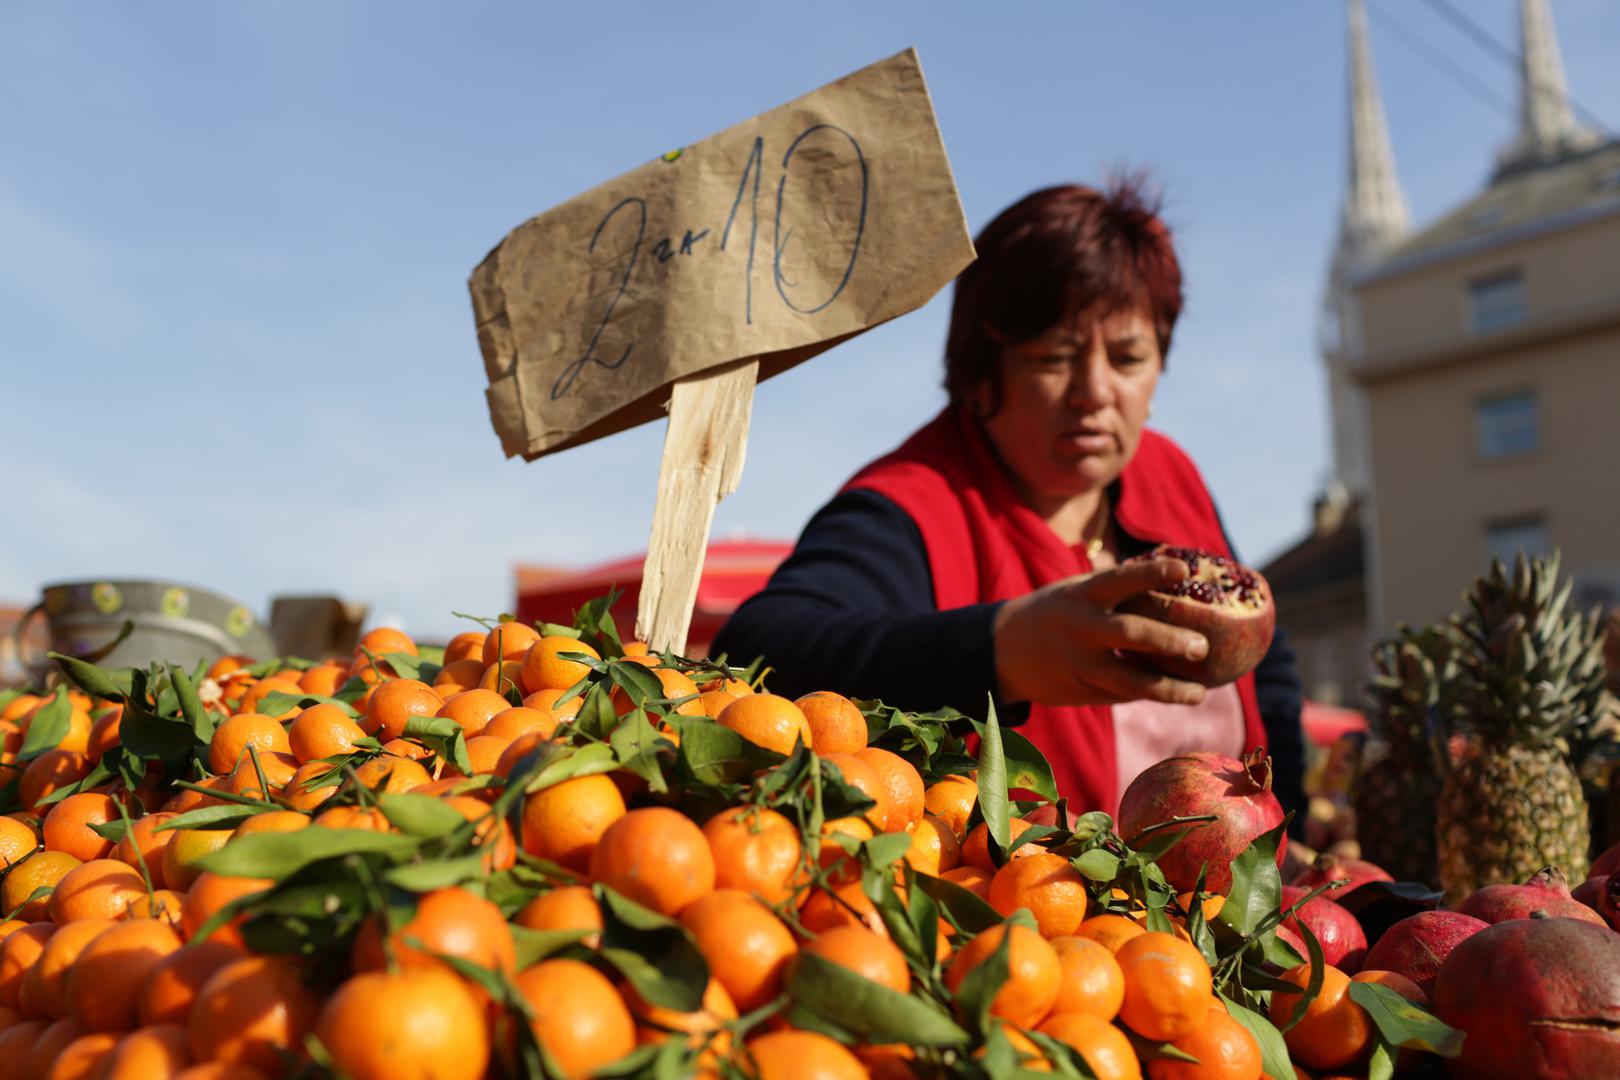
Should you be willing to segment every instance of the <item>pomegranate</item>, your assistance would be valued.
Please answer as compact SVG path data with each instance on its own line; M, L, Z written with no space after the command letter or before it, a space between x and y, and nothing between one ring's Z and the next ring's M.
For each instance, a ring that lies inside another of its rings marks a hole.
M1620 935L1572 918L1511 919L1491 926L1458 945L1440 968L1433 994L1434 1011L1443 1020L1466 1034L1460 1057L1451 1062L1453 1074L1481 1080L1582 1080L1620 1076Z
M1323 894L1312 899L1285 920L1284 925L1298 932L1300 921L1317 937L1327 963L1352 976L1360 970L1367 952L1367 940L1360 924L1353 914ZM1287 909L1311 891L1306 888L1289 885L1281 889L1281 906Z
M1544 912L1547 916L1577 919L1607 926L1602 916L1572 897L1561 869L1548 865L1521 885L1497 884L1480 888L1466 898L1456 909L1461 913L1470 915L1492 924L1514 919L1530 918L1536 912Z
M1231 682L1255 668L1270 647L1275 625L1275 610L1268 584L1260 574L1224 556L1189 548L1161 545L1129 562L1168 557L1186 562L1192 575L1168 588L1148 592L1123 602L1118 608L1203 633L1209 644L1208 655L1200 661L1148 653L1141 654L1145 661L1166 674L1214 688Z
M1605 876L1591 877L1572 892L1572 898L1598 914L1611 929L1620 931L1620 873Z
M1146 769L1133 780L1120 799L1119 828L1127 843L1134 843L1148 828L1179 817L1214 815L1216 820L1177 827L1182 838L1157 861L1166 879L1179 893L1195 888L1200 871L1207 867L1205 890L1223 895L1231 888L1231 862L1258 837L1282 824L1285 813L1271 790L1271 762L1263 750L1256 750L1242 760L1211 752L1195 752L1168 758ZM1286 855L1286 844L1280 844L1277 859L1279 867Z
M1290 884L1304 887L1307 891L1335 881L1345 881L1349 883L1334 892L1334 897L1347 895L1363 884L1375 881L1393 881L1392 876L1373 863L1357 859L1343 858L1331 853L1325 853L1317 857L1313 865L1294 877Z
M1620 870L1620 843L1601 853L1593 862L1588 875L1593 877L1610 875Z
M1602 899L1609 880L1609 876L1595 876L1589 878L1579 886L1572 890L1572 897L1592 910L1602 913Z
M1491 925L1474 917L1451 911L1427 911L1410 916L1396 923L1372 946L1363 959L1363 968L1370 970L1388 970L1407 976L1427 993L1432 993L1436 976L1447 956L1462 942Z

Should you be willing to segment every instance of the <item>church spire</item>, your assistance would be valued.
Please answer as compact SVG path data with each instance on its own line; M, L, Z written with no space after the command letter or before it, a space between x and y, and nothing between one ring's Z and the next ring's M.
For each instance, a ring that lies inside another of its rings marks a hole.
M1560 51L1547 0L1520 0L1520 124L1515 138L1502 156L1500 167L1504 169L1554 159L1569 151L1585 148L1596 141L1595 134L1576 123L1568 93Z
M1344 206L1338 258L1352 264L1378 256L1404 236L1408 228L1407 209L1397 181L1389 135L1371 57L1367 19L1363 0L1348 0L1350 71L1349 179Z
M1407 209L1396 177L1392 148L1372 62L1364 0L1347 0L1350 74L1348 181L1341 214L1340 231L1329 270L1318 335L1328 372L1335 484L1353 497L1366 493L1370 484L1365 395L1352 372L1362 351L1360 307L1351 282L1357 271L1390 252L1408 233Z

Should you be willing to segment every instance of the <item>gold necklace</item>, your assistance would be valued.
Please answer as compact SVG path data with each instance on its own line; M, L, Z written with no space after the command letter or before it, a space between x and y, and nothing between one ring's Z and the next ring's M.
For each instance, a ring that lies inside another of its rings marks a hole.
M1108 525L1110 506L1107 494L1105 490L1100 501L1100 505L1103 512L1103 521L1099 535L1086 541L1086 552L1088 560L1093 562L1104 546Z

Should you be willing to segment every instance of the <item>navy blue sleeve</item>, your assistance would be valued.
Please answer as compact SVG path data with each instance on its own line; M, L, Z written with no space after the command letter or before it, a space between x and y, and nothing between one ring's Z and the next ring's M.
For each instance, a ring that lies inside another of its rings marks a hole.
M1272 779L1273 791L1285 811L1294 812L1288 834L1298 840L1304 840L1308 806L1304 782L1306 754L1302 724L1303 690L1294 651L1289 643L1286 631L1279 625L1276 629L1269 649L1253 673L1258 707L1267 739L1273 774ZM1236 549L1227 535L1227 545L1236 559Z
M792 698L819 689L835 689L852 697L873 697L897 707L920 712L948 706L981 718L995 681L993 623L999 604L987 603L944 611L936 611L927 551L915 522L892 501L876 493L858 489L837 495L809 521L790 556L777 569L764 590L742 604L717 635L710 651L743 665L762 655L772 670L766 681L772 691Z

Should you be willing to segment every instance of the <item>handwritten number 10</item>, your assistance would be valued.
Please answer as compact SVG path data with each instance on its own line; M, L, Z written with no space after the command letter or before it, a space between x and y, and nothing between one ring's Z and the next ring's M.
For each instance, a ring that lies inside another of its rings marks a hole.
M857 138L836 125L822 123L809 126L794 139L783 156L777 185L772 240L772 280L778 296L787 307L802 314L815 314L829 307L848 286L860 254L869 203L869 167ZM840 279L830 294L813 304L797 301L791 293L796 284L784 275L784 255L796 234L791 224L784 229L784 215L792 164L799 149L809 141L827 139L847 144L853 151L861 180L849 257ZM635 345L627 345L617 359L609 361L597 356L598 345L616 306L628 289L648 225L646 201L630 196L617 203L598 224L587 251L593 252L609 224L625 209L634 205L637 212L635 232L622 273L583 355L567 363L552 386L550 395L553 401L569 393L586 367L592 365L611 370L622 367ZM720 237L719 250L727 251L735 223L747 197L748 237L745 265L745 322L752 324L753 275L759 232L758 208L764 160L764 140L756 137L743 167L735 196ZM688 233L679 250L682 255L692 253L692 246L708 232ZM658 254L660 263L670 258L669 241L664 241Z
M779 297L792 310L805 314L815 314L832 304L847 286L859 256L868 206L869 168L857 139L842 128L829 124L817 124L808 128L792 142L782 160L782 173L777 186L773 239L772 277ZM794 285L783 274L783 255L793 234L792 228L783 231L784 205L791 164L796 153L805 140L822 132L828 132L847 141L854 152L861 179L856 225L849 258L839 282L830 295L814 306L801 306L787 292ZM745 321L751 325L753 269L758 233L758 202L764 150L763 138L756 138L744 168L720 243L721 250L725 250L745 193L749 195L750 230L745 272Z

